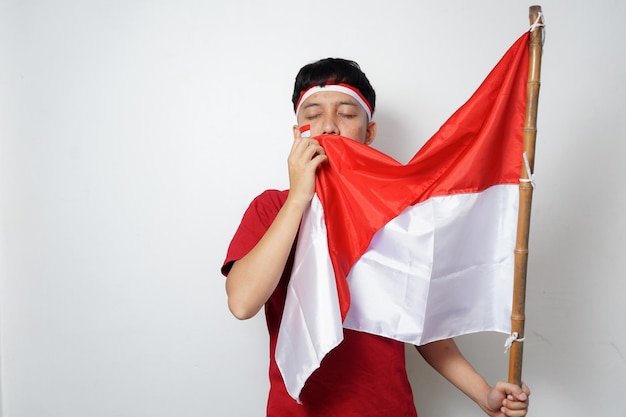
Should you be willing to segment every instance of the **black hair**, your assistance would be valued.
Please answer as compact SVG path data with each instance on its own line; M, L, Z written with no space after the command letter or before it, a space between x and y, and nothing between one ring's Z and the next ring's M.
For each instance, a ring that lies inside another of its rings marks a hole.
M337 84L341 83L349 85L359 90L371 107L373 115L375 105L376 95L372 86L364 73L356 62L340 58L325 58L312 63L308 64L301 68L296 77L292 99L293 106L295 111L298 102L303 92L314 86L323 86L329 84Z

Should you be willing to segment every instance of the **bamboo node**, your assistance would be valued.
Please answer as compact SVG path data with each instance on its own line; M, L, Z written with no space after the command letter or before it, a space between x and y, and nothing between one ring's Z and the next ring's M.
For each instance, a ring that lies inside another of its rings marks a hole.
M507 354L509 351L511 347L514 342L522 342L525 340L525 336L524 338L519 338L519 336L517 332L513 332L506 340L504 345L505 349L504 353Z

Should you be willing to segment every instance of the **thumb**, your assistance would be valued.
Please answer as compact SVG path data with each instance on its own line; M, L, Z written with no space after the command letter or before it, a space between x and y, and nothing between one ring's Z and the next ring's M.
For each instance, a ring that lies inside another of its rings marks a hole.
M521 387L515 384L504 382L497 382L495 388L495 389L501 392L506 395L510 399L515 399L519 401L527 401L528 396Z

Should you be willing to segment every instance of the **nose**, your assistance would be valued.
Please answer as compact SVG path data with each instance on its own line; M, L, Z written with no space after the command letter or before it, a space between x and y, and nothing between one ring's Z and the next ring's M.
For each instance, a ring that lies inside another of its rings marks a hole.
M326 134L339 134L339 130L335 119L331 116L328 116L324 118L322 128L323 132L321 133Z

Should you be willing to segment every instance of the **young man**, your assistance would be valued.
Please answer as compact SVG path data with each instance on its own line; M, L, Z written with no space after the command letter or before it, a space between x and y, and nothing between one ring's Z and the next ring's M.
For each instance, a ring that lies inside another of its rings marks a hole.
M375 93L367 78L355 62L329 58L304 66L297 75L292 99L298 122L293 128L294 141L288 159L290 187L288 191L266 190L251 203L231 243L221 272L227 276L226 287L230 311L239 319L252 318L264 305L270 338L270 390L267 409L268 417L301 416L342 416L400 417L417 416L406 372L403 343L375 335L344 329L344 340L324 358L320 366L307 381L300 396L302 404L298 404L287 392L274 357L278 333L293 261L295 243L302 216L314 194L316 169L328 160L324 150L313 137L323 134L336 134L369 145L376 137L376 124L372 119L375 103ZM429 364L475 402L489 415L519 417L527 415L529 388L501 382L491 388L462 356L453 340L448 339L416 347ZM299 126L310 125L310 137L301 137Z

